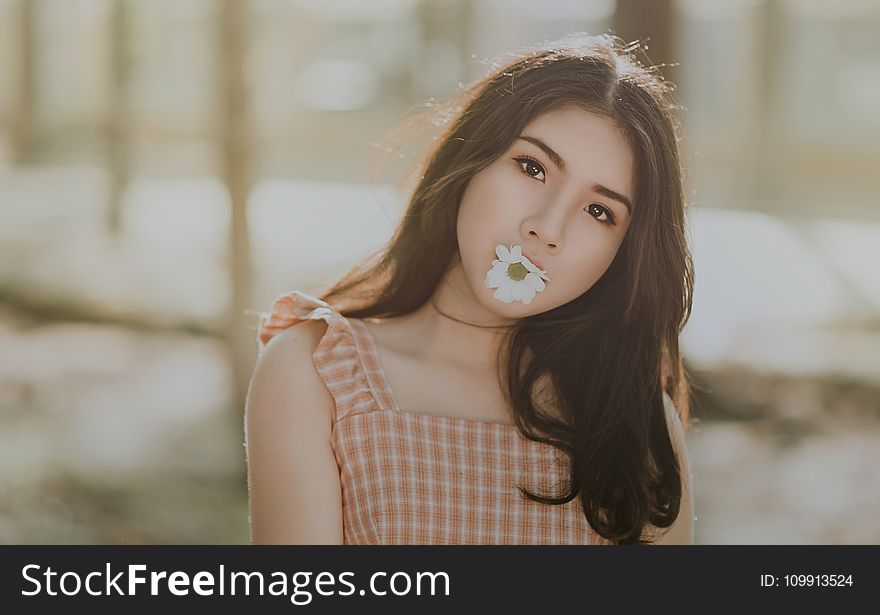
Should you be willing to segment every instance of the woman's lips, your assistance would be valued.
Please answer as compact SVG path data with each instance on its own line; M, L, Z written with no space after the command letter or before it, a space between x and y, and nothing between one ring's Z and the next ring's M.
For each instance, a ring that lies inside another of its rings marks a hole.
M522 254L537 267L542 271L546 271L540 262L539 262L530 254L524 251L523 250Z

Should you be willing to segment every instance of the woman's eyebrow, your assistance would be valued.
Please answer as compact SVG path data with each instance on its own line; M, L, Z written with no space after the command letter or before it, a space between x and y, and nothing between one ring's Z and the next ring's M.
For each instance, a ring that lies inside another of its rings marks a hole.
M557 166L564 174L567 170L567 166L563 158L545 142L541 138L525 135L520 135L519 139L526 141L535 145L544 151L556 167Z
M567 173L567 166L565 160L543 140L537 137L526 135L520 135L518 139L526 141L540 148L549 157L551 161L563 173ZM596 192L619 202L625 206L630 216L633 208L628 198L618 192L611 189L601 184L594 184L592 189Z

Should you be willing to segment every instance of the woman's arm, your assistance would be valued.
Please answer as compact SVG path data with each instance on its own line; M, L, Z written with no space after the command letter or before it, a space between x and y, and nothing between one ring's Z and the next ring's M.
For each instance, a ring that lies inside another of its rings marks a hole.
M335 404L314 366L312 354L327 327L323 321L304 321L274 336L259 355L248 392L245 415L245 442L247 455L251 540L255 544L343 544L343 529L340 478L330 441Z

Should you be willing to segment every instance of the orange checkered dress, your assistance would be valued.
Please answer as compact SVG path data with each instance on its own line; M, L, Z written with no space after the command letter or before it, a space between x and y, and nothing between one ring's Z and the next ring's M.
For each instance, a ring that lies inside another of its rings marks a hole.
M261 318L258 337L261 350L274 335L303 320L324 320L328 326L313 355L314 365L337 404L331 442L341 477L344 544L608 544L588 525L577 498L564 505L546 505L526 499L516 490L519 484L538 494L559 494L568 480L568 460L558 448L526 439L516 426L425 414L399 409L386 379L373 336L361 319L347 318L319 298L295 290L277 299Z

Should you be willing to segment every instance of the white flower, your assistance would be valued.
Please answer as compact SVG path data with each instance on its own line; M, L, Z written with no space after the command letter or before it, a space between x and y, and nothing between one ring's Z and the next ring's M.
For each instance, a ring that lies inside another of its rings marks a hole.
M531 303L536 293L545 290L544 280L549 281L549 276L533 264L529 259L522 255L522 249L520 245L512 245L510 250L503 244L497 244L496 249L497 260L493 260L491 269L486 273L485 284L486 288L497 288L494 297L500 301L508 304L517 299L527 305Z

